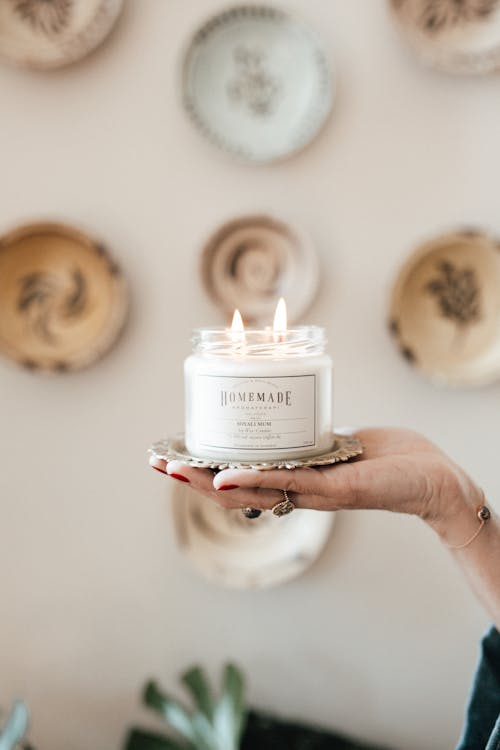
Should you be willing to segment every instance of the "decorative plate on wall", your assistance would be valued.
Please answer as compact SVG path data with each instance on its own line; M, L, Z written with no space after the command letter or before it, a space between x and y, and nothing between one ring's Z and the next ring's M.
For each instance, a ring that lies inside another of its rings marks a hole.
M401 353L408 361L437 383L446 385L471 386L487 384L500 378L500 243L482 231L464 230L440 236L427 242L412 255L400 271L392 292L390 319L390 329Z
M335 518L334 513L298 509L288 515L278 518L271 513L263 513L257 519L248 519L238 510L225 510L193 490L180 484L172 488L173 511L179 545L201 575L210 582L230 588L257 589L278 585L301 574L316 560L328 540Z
M453 73L487 73L500 67L500 0L419 0L389 0L393 13L401 30L423 62L439 69Z
M79 369L89 365L103 355L115 341L124 323L127 307L126 285L120 270L101 243L96 242L75 228L57 223L39 223L21 226L0 238L0 352L29 369L62 372Z
M74 62L87 55L102 42L112 29L122 8L123 0L0 0L0 58L18 65L35 69L44 69L57 68Z
M243 160L256 163L262 163L284 158L306 146L322 127L331 109L333 98L333 83L330 68L322 41L309 26L291 14L267 5L243 5L234 7L211 18L199 29L191 40L184 57L182 79L184 105L192 121L213 143Z
M208 241L203 250L201 258L202 281L209 295L225 314L230 315L238 307L246 323L271 324L277 298L283 296L286 300L290 322L299 319L312 302L318 287L319 271L317 255L307 237L281 220L268 216L256 215L236 218L221 226Z

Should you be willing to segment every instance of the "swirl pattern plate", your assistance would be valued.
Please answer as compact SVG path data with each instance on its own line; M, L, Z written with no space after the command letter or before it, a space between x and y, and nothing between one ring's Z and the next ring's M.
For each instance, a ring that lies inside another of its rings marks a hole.
M319 277L319 266L316 253L308 238L297 229L274 217L262 215L251 215L236 218L221 226L208 240L201 254L201 273L204 286L209 295L221 310L229 317L237 307L246 322L266 325L272 320L277 298L283 296L286 300L290 322L298 320L312 303L318 287Z
M0 238L0 352L28 369L62 372L83 368L101 357L114 343L124 324L127 308L126 284L121 271L102 243L97 242L75 228L57 223L41 223L21 226Z

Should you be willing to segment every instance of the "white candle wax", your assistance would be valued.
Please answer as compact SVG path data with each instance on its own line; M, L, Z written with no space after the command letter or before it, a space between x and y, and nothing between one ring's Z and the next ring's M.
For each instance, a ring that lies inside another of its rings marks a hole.
M333 444L332 413L332 361L325 351L324 329L313 326L303 326L278 333L268 330L252 330L237 334L221 329L200 329L195 333L193 354L185 360L186 446L191 455L207 458L260 461L311 456L330 450Z

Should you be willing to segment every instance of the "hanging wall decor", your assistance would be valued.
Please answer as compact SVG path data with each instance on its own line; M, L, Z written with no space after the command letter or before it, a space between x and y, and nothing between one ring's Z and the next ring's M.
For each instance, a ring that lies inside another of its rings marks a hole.
M127 308L126 284L120 269L103 245L73 227L57 223L36 223L22 226L0 237L0 352L27 369L63 372L80 369L100 358L114 343L124 324Z
M259 589L279 585L303 573L317 558L328 540L335 518L335 513L300 510L277 519L270 513L263 513L257 518L251 519L246 517L238 510L229 510L221 508L189 487L179 483L172 488L173 510L178 542L180 547L197 570L208 581L228 588L247 589Z
M403 34L423 62L433 67L452 73L462 74L473 73L487 73L500 67L500 0L419 0L389 0L393 15Z
M306 146L317 134L329 114L333 99L333 77L322 40L307 24L290 13L265 5L241 5L225 11L207 20L189 41L184 57L182 71L183 104L191 120L205 136L222 149L247 162L264 163L284 158Z
M232 315L235 308L239 309L245 321L249 323L268 322L272 319L277 298L284 296L287 301L289 318L291 322L298 320L311 304L317 291L319 279L319 268L317 255L308 237L301 231L274 217L262 215L250 215L236 218L225 223L208 239L201 256L201 273L204 286L210 297L226 316Z
M112 29L122 8L123 0L1 0L0 5L0 58L7 62L34 69L47 69L58 68L74 62L86 56L106 38Z
M392 293L390 315L390 330L401 354L412 365L438 384L454 386L478 386L498 380L500 376L500 243L487 234L477 230L464 230L441 235L427 242L412 255L399 272Z

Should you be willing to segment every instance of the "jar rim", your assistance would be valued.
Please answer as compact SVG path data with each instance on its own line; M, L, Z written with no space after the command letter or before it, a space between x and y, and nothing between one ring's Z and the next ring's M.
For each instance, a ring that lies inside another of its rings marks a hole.
M247 328L243 331L234 332L227 328L219 327L203 327L194 329L192 338L193 350L197 353L215 356L231 356L235 354L250 357L280 357L301 356L322 353L326 345L326 332L324 327L312 325L294 326L281 332L270 329Z

